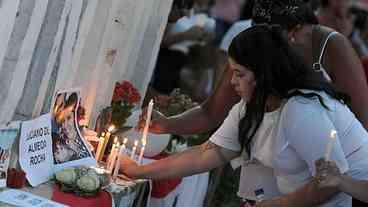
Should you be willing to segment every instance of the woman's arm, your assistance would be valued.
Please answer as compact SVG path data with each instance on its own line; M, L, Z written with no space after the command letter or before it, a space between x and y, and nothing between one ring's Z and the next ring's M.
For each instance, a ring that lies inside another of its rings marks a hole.
M356 180L351 178L351 177L344 175L342 175L340 180L339 189L341 191L348 194L357 199L361 201L366 202L368 203L368 181L364 180Z
M346 39L343 35L339 34L333 37L327 47L325 62L329 73L330 74L334 84L342 91L348 94L351 98L351 109L367 130L368 128L368 88L363 67L360 60L352 47L350 41Z
M238 153L218 146L209 141L201 145L191 148L183 152L158 161L152 163L147 165L139 166L128 158L123 159L121 165L125 167L122 168L122 172L130 177L134 178L161 179L183 177L208 171L212 169L220 166L228 162L240 154Z
M186 134L193 134L202 132L206 132L212 130L220 125L227 115L230 110L240 99L234 90L230 82L232 74L231 70L227 69L226 70L220 83L213 94L202 104L179 115L174 116L166 118L157 114L153 115L150 127L150 132L157 133ZM144 119L145 115L142 115L138 125L138 129L143 129L145 123Z

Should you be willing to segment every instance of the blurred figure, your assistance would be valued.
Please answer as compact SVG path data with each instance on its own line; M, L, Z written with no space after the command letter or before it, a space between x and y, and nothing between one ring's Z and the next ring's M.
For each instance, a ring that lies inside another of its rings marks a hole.
M368 28L368 4L363 1L358 1L356 2L355 2L350 10L354 20L354 27L353 32L351 38L352 43L360 57L363 58L368 56L367 38Z
M221 41L223 37L228 30L232 25L234 23L240 19L242 5L244 4L244 0L215 0L214 6L211 9L210 13L216 20L216 33L215 44L220 44Z
M351 34L353 30L353 20L349 10L351 4L351 0L321 0L320 6L319 7L316 12L318 20L320 24L334 29L347 37L349 37Z
M252 22L251 19L252 15L252 11L254 4L254 0L246 0L241 11L240 20L234 23L226 33L222 39L220 45L220 49L227 52L228 48L232 41L239 33L252 26Z
M179 87L180 72L184 66L188 64L188 54L191 46L201 44L206 44L212 40L211 28L215 27L213 22L204 14L195 14L193 8L196 4L196 2L191 0L175 0L173 3L172 9L169 16L169 21L165 31L157 61L155 71L152 78L151 86L153 90L149 91L154 95L161 94L169 95L173 89ZM195 8L203 8L202 4Z

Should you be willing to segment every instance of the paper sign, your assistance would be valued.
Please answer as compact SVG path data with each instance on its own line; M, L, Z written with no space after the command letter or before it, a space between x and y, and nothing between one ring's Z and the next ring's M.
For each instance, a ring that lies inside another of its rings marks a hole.
M68 167L84 165L93 166L97 164L92 154L80 132L77 119L77 112L79 107L80 99L79 90L70 90L68 91L63 91L59 92L55 95L51 110L53 150L54 160L54 170L58 171Z
M7 171L8 169L11 156L11 152L12 146L14 141L18 135L19 129L19 125L15 126L8 126L10 125L6 126L0 127L0 187L5 187L6 185L7 175Z
M25 171L27 179L32 186L36 186L40 184L49 180L53 174L53 164L52 149L51 126L51 114L47 114L37 118L33 120L23 122L21 132L19 147L19 161L22 168Z
M27 192L18 190L12 190L14 189L10 190L7 190L0 193L0 201L9 204L17 206L28 207L67 207L67 206L41 197Z

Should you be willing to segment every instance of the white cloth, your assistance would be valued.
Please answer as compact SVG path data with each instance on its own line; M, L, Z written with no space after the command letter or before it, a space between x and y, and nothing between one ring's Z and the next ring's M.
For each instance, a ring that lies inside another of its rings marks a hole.
M269 145L272 148L266 149L265 148L253 149L256 146L263 146L255 144L252 145L253 158L257 159L264 165L273 169L277 180L277 186L282 194L286 194L296 190L310 181L315 173L315 167L314 162L324 156L325 149L329 139L330 130L335 130L339 133L331 154L331 159L336 162L342 173L350 173L349 166L354 165L357 159L352 160L346 158L361 147L367 145L368 135L366 131L348 108L348 107L333 99L324 93L317 92L323 97L324 103L328 106L330 110L324 109L317 99L308 99L301 97L291 97L282 109L280 120L277 125L271 130L276 130ZM237 127L240 119L239 114L241 103L234 106L222 125L218 130L210 139L214 143L229 150L240 151L240 146L236 128L236 133L229 131ZM351 201L349 197L341 194L334 196L333 200L322 206L338 206L343 203L345 207ZM364 166L359 171L367 171L368 165L368 159ZM359 158L368 157L368 154L360 153ZM253 181L250 177L247 181L242 180L239 182L249 182ZM266 112L265 121L269 115ZM367 179L364 175L361 179ZM263 133L258 130L257 133Z
M226 33L223 38L220 45L220 49L221 49L227 52L230 45L232 41L238 34L247 29L251 27L252 21L250 20L243 20L235 23L234 23Z

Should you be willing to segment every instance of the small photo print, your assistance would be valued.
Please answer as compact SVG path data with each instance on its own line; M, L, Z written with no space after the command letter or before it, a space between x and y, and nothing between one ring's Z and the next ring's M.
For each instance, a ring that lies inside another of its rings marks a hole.
M90 157L92 156L84 142L79 130L77 118L77 111L80 102L80 98L79 91L67 91L65 92L59 92L55 95L51 110L52 120L52 134L53 146L54 164L61 164Z

